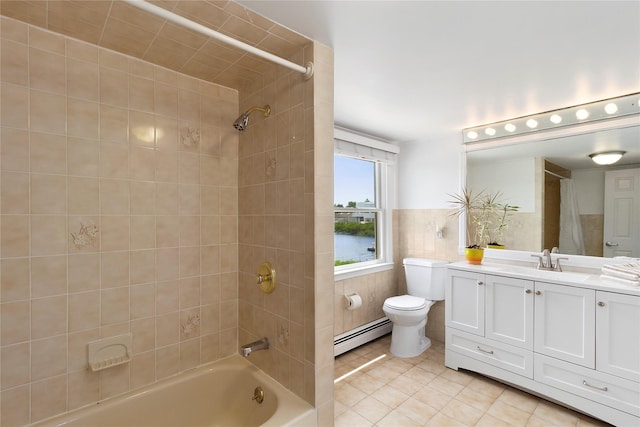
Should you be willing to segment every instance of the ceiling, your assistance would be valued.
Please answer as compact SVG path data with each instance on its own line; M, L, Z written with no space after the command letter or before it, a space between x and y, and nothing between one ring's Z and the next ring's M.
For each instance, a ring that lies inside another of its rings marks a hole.
M463 128L640 91L640 1L296 1L240 0L241 4L287 27L333 48L335 56L335 121L338 125L397 142L411 141L436 143L454 139L458 143Z

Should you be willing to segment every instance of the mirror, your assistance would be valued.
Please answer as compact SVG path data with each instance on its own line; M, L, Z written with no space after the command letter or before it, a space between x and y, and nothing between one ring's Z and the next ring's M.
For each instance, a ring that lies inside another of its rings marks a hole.
M635 116L622 121L613 121L595 126L587 124L574 126L559 132L542 133L512 142L506 139L493 141L495 143L470 144L466 145L466 186L476 191L500 191L503 196L503 201L521 207L512 217L502 243L508 249L539 252L544 248L559 247L561 253L595 256L614 256L624 254L640 258L640 253L617 252L606 246L605 225L620 216L618 211L612 216L611 201L605 207L605 177L608 171L633 170L636 174L636 188L640 179L640 118ZM577 210L575 218L580 222L584 249L582 253L573 235L559 236L559 204L569 202L572 192ZM610 150L622 150L627 152L616 164L608 166L598 166L589 158L588 154ZM627 219L636 231L640 228L638 210L640 189L636 189L635 212ZM564 199L560 198L562 177L571 178L571 185L565 180L562 191ZM566 190L572 185L574 191Z

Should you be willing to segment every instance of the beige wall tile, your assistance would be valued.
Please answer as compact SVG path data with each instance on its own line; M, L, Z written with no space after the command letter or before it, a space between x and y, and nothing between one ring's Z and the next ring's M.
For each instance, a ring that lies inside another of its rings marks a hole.
M67 363L67 341L65 335L60 335L54 337L32 341L31 346L31 381L37 381L66 373Z
M68 291L71 293L99 289L100 285L100 254L77 254L68 256Z
M2 214L26 214L30 213L30 202L29 198L30 176L28 173L9 172L2 172L1 177L1 183L2 193L0 203L2 207Z
M0 360L2 369L0 375L2 390L30 383L30 369L29 362L31 359L30 346L28 342L14 345L4 346L0 349Z
M65 56L41 49L29 48L29 84L31 88L54 93L65 94L66 90L65 65Z
M70 97L93 101L99 101L100 92L99 91L99 69L97 63L84 60L75 59L68 57L66 62L67 72L66 76L67 94ZM80 49L70 47L69 50L79 51ZM83 54L78 52L79 56ZM78 46L77 42L74 46Z
M3 54L0 60L0 69L1 73L0 77L1 81L23 86L28 86L28 74L23 71L28 68L29 54L29 50L26 44L15 42L4 38L1 43Z
M44 216L40 215L31 215L31 255L36 256L52 255L66 253L67 249L67 239L66 216L58 215L48 215ZM27 232L22 235L28 235Z
M64 136L55 135L35 132L31 132L30 137L30 162L31 172L58 174L65 174L67 171L67 142Z
M102 290L100 300L101 305L100 309L101 315L101 324L102 326L114 324L129 320L129 287L127 286Z
M2 151L0 154L0 166L3 171L16 171L29 172L29 133L25 130L23 130L1 127Z
M28 385L23 386L3 391L0 394L1 400L0 405L5 408L13 408L9 411L5 409L0 416L0 421L4 425L25 425L29 423L30 415L30 386Z
M31 421L37 421L65 411L66 409L66 401L67 379L66 375L62 375L41 381L32 383L31 388Z
M50 337L57 335L64 334L67 328L66 316L67 308L67 300L66 296L54 296L42 298L34 299L31 302L31 340Z
M30 296L30 258L9 258L0 261L0 302L11 302L26 299Z
M0 116L3 126L16 128L27 129L29 125L29 98L28 89L24 87L7 84L2 84L2 93L0 93Z
M29 114L29 123L32 130L61 135L65 133L66 121L66 96L35 90L30 90L30 94L29 105L30 109Z
M31 260L31 298L37 298L47 296L60 295L66 293L67 289L67 255L57 256L33 257Z
M70 333L99 327L100 323L100 295L99 291L90 291L88 292L74 293L69 295L68 304L69 304L68 329Z
M78 176L89 176L93 177L98 176L99 156L99 145L96 141L78 138L68 138L67 144L68 174Z

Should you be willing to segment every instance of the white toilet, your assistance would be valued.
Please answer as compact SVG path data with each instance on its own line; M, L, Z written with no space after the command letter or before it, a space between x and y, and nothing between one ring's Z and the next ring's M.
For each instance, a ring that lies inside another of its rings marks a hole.
M416 258L407 258L403 260L408 295L397 296L386 299L383 305L383 310L386 315L393 323L391 345L390 351L394 356L402 358L416 357L430 347L431 341L425 334L428 313L431 307L436 301L444 299L445 277L447 261Z

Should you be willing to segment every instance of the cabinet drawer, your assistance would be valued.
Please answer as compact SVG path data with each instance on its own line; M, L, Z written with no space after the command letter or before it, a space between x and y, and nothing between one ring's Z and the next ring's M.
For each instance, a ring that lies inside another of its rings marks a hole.
M528 378L533 378L533 352L491 340L451 328L446 328L446 348L459 353Z
M635 416L640 416L640 383L617 377L535 353L534 358L534 380L574 394L629 413Z

